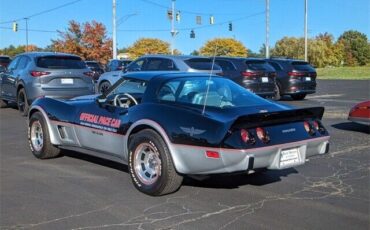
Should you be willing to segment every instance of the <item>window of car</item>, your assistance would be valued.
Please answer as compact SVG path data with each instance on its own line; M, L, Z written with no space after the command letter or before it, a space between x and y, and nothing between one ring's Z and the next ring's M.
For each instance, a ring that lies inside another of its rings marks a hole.
M141 71L145 62L145 59L140 59L136 61L131 63L127 66L128 71Z
M265 61L261 60L249 60L251 61L246 61L245 64L246 64L248 69L253 70L260 70L269 71L273 70L271 66Z
M269 62L269 64L273 66L276 71L278 71L282 70L282 67L277 63L273 62Z
M30 59L26 56L22 56L18 64L17 69L25 69L29 63L30 61Z
M293 67L293 69L301 71L315 71L313 67L308 63L303 61L295 61L291 63Z
M126 79L120 83L110 94L122 94L126 93L133 94L142 94L145 92L147 85L147 81L135 79Z
M11 62L8 67L9 70L15 70L19 61L21 57L19 57L21 56L17 57L12 61Z
M212 107L223 108L237 107L262 105L262 104L266 103L263 99L249 92L244 88L230 80L222 78L214 78L210 79L205 77L193 77L191 78L185 78L170 80L163 85L158 92L158 98L160 101L182 103L197 106L202 106L204 105Z
M204 58L192 58L184 61L190 68L198 70L212 70L213 67L213 70L222 70L220 66L216 64L214 64L212 59Z
M36 62L36 65L41 68L56 69L82 69L87 68L86 64L81 59L81 58L73 56L58 56L54 55L56 56L47 56L39 57Z
M235 66L229 61L223 60L217 60L216 63L221 67L223 71L231 71L236 70Z
M164 58L147 58L147 62L145 70L150 71L165 71L174 70L178 70L172 60Z

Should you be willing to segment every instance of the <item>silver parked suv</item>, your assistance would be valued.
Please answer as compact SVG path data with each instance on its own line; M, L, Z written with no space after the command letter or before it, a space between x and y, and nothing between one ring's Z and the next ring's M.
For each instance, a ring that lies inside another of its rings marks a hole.
M62 98L71 98L77 96L85 95L94 93L94 83L92 79L93 75L81 58L75 55L62 53L40 52L30 52L21 54L15 57L8 67L6 71L0 75L0 86L1 90L0 99L0 103L1 107L5 107L10 102L16 102L19 110L23 115L27 114L29 105L36 99L40 97Z

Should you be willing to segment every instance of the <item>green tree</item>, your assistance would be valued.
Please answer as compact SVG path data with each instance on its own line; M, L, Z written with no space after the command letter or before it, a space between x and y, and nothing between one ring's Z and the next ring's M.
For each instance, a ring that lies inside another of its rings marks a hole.
M350 66L359 65L366 65L370 60L370 45L368 42L366 34L353 30L348 30L350 31L346 31L338 38L338 42L342 43L344 45L345 55L345 64Z
M43 50L35 45L30 44L29 46L28 44L28 49L25 48L27 47L24 45L20 45L16 47L12 45L9 46L3 49L0 49L0 54L5 55L9 55L7 56L13 57L21 53L27 52L26 51L26 50L29 52L35 51L39 51Z
M170 54L170 45L169 43L159 39L149 38L141 38L136 41L133 45L127 48L127 52L129 53L131 58L135 59L143 55L148 54Z
M339 66L342 62L344 57L344 52L343 47L339 42L338 44L334 43L334 39L332 35L328 33L323 33L325 34L320 34L313 39L310 39L308 45L308 58L310 63L317 67L335 66Z
M283 37L283 38L277 41L274 48L271 51L271 56L285 57L290 58L300 59L304 59L304 40L303 38L291 37Z
M247 49L241 42L236 40L232 38L216 38L206 42L206 44L202 47L201 47L199 51L201 55L210 56L225 56L242 57L246 57L248 54Z

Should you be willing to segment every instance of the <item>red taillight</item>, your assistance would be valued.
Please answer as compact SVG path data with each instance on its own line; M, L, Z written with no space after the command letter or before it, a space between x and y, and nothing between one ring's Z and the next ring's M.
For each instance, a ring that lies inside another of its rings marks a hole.
M253 144L255 143L255 139L254 138L247 130L243 129L241 129L240 133L242 141L249 144Z
M303 72L290 72L287 74L291 77L296 77L305 76L305 73Z
M313 124L312 122L314 129L315 127L315 131L316 129L319 133L323 134L327 131L325 129L320 122L315 120L314 122L313 120Z
M304 127L307 133L312 136L313 134L314 136L315 131L312 126L308 121L304 121Z
M256 133L258 138L265 143L267 143L271 140L270 139L266 131L264 131L266 130L260 127L259 127L257 128L256 129Z
M252 77L257 76L261 73L257 72L245 71L240 73L242 74L241 75L245 77Z
M319 130L320 126L318 122L317 121L313 121L313 128L314 126L315 130Z
M83 74L89 77L93 77L94 75L94 73L90 71L88 72L84 72Z
M30 74L34 77L39 77L43 76L51 74L49 73L51 72L39 71L31 71Z
M208 151L207 149L206 154L206 156L209 158L213 158L217 159L221 157L220 156L218 152L214 151Z
M316 78L317 77L317 73L315 72L311 73L310 72L310 77Z

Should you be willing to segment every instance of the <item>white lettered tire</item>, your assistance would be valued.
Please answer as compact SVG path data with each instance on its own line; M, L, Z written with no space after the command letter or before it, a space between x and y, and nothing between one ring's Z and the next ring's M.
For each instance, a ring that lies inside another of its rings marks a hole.
M48 128L45 120L43 116L40 112L36 112L31 115L29 120L28 135L29 144L32 152L34 156L40 159L45 159L57 157L61 154L61 150L53 145L50 141L50 137Z
M129 172L136 188L143 193L154 196L158 196L168 194L177 191L182 183L183 177L176 172L168 147L160 135L152 129L145 129L131 136L128 148L129 150Z

